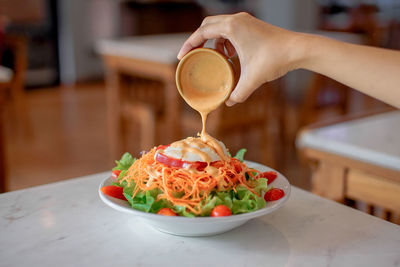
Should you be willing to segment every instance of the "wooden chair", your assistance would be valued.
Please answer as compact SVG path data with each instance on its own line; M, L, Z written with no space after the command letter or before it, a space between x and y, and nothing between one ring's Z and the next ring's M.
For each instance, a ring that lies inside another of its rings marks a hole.
M325 76L318 74L313 74L310 84L307 88L304 102L300 112L300 127L310 124L320 119L323 113L332 112L341 115L345 115L348 111L350 88Z
M319 24L320 35L325 33L328 37L332 37L347 42L377 46L382 46L385 33L385 29L378 25L377 15L376 14L378 10L376 6L372 5L361 4L348 10L349 21L348 25L341 27L332 25L329 20L330 13L330 9L326 7L320 9ZM318 74L313 74L311 81L306 90L306 94L304 103L301 109L300 127L314 122L325 113L332 111L339 115L347 114L350 97L350 88L325 76ZM366 96L364 98L364 107L369 108L375 107L378 101ZM363 40L357 40L346 35L360 35L364 36ZM340 33L345 34L341 38ZM336 33L336 37L328 35L333 35Z
M2 48L5 49L11 50L13 55L13 70L2 67L2 70L5 74L0 81L0 192L5 192L7 188L6 181L6 168L5 145L6 143L4 139L4 107L7 100L11 98L13 103L14 111L18 119L13 121L21 120L25 126L29 125L27 117L25 100L24 89L24 79L27 65L26 48L26 42L24 38L19 36L10 36L6 35L2 40ZM25 133L29 133L30 127L27 127Z
M176 137L181 138L194 135L201 130L201 121L200 116L180 99L174 103L167 103L164 96L165 92L162 82L136 77L125 77L120 81L125 89L125 102L121 104L124 119L121 132L125 133L123 137L123 147L129 147L129 150L136 154L140 151L147 150L156 145L169 143L176 140L168 140L164 135L167 128L171 127L166 120L165 105L176 105L180 106L182 116L176 117L176 125L182 129ZM273 135L269 129L269 115L273 106L271 105L273 92L268 84L258 90L244 103L229 107L224 105L210 115L207 125L207 129L210 134L225 142L232 152L249 145L255 149L249 149L249 155L253 156L253 160L267 164L272 167L276 165L275 161L278 147L275 141L278 137ZM253 138L258 133L257 140Z
M136 77L126 77L125 83L126 85L126 101L122 105L122 111L125 128L122 132L128 134L133 132L136 139L132 142L127 135L124 137L126 145L130 147L135 146L134 151L145 151L159 144L161 144L167 141L162 134L166 123L165 118L166 114L165 109L166 102L164 85L161 81L147 79Z
M6 172L7 174L6 167L5 146L4 131L3 127L4 121L4 114L5 95L6 91L9 87L11 82L12 73L11 70L1 68L0 71L0 77L1 75L0 82L0 193L5 192L7 187L6 182Z
M249 159L266 164L275 168L277 151L278 147L275 141L278 137L272 134L270 127L270 116L272 109L271 100L272 91L270 85L266 84L254 92L252 96L243 103L234 105L233 107L228 107L223 105L209 115L207 122L207 132L218 139L223 141L233 154L239 149L245 147L248 149L247 159ZM201 131L201 122L200 115L185 104L186 110L183 111L182 129L185 135L189 136Z
M3 47L8 50L11 51L13 59L12 66L13 75L11 80L7 83L2 85L6 92L7 99L11 99L14 113L16 117L12 120L16 122L15 128L19 128L23 129L24 134L28 137L32 135L32 129L28 117L26 101L25 96L24 83L27 66L27 45L26 40L23 36L11 35L6 35L4 39L4 43Z

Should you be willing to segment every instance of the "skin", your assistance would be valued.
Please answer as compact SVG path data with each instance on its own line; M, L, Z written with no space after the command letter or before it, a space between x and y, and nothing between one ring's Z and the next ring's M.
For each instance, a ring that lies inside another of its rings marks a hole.
M397 51L346 43L314 35L289 31L269 24L257 19L246 13L240 13L232 15L223 15L207 17L196 31L186 40L178 54L178 60L192 49L203 46L208 39L216 39L216 49L223 53L227 52L227 56L231 57L237 54L241 65L241 75L236 87L226 102L228 106L243 102L262 84L276 79L293 70L300 69L305 69L325 75L346 85L394 106L400 107L400 52Z

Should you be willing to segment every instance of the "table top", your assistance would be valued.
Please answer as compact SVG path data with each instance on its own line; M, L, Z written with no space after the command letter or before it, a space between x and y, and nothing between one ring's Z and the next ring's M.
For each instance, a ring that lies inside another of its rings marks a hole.
M152 35L128 37L119 39L102 40L97 43L96 48L99 53L105 55L111 55L151 61L162 63L173 64L177 63L177 55L183 43L191 35L188 33L178 33L176 34L168 34Z
M111 266L117 264L121 266L218 266L225 264L232 266L311 266L394 266L400 264L400 227L380 219L293 187L292 194L286 205L280 209L263 217L255 219L236 229L217 236L192 238L169 235L157 231L131 215L122 213L108 207L98 197L98 187L101 181L111 174L106 172L85 177L3 194L0 194L0 252L1 266Z
M394 170L400 171L400 111L394 111L359 119L353 120L324 127L303 131L297 139L297 143L298 147L307 147L331 153Z

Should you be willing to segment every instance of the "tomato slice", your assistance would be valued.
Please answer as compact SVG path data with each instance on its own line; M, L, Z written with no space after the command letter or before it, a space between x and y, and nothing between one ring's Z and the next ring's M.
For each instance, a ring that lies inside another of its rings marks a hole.
M125 196L123 194L123 188L118 186L112 185L108 186L105 186L101 188L101 191L105 194L109 196L123 200L126 200Z
M155 156L155 160L160 163L164 164L171 167L185 168L189 168L193 167L197 169L197 170L201 170L208 166L206 162L198 162L200 161L193 162L187 161L183 161L179 159L170 157L161 153L162 152L158 151L157 152Z
M211 217L231 216L232 214L231 210L225 205L218 205L212 210L211 215Z
M268 172L264 172L261 174L261 178L266 178L268 180L268 184L271 184L277 177L277 173L273 171L266 171Z
M283 190L278 188L272 188L265 193L264 197L265 201L275 201L281 199L285 194Z
M161 150L159 149L163 150L169 146L170 145L161 145L157 146L156 150Z
M176 216L178 215L169 208L163 208L161 209L157 212L157 214L167 216Z
M119 175L121 172L121 170L113 170L112 173L112 177L115 179L117 179Z

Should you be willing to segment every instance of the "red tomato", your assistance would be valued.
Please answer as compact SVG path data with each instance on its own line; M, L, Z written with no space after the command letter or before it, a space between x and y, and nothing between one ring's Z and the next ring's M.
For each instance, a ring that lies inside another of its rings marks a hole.
M169 208L163 208L161 209L157 212L157 214L167 216L176 216L178 215Z
M232 214L231 210L225 205L219 205L215 207L214 208L211 213L211 217L216 217L227 216L231 216Z
M123 194L123 188L118 186L112 185L108 186L105 186L101 188L101 191L105 194L109 196L123 200L126 200L125 196Z
M160 152L157 152L155 158L156 161L164 164L171 167L186 168L193 166L197 168L198 170L203 169L207 166L207 163L205 162L195 162L183 161L179 159L173 158L165 155Z
M167 145L160 145L158 146L157 146L156 150L162 149L163 150L169 146Z
M121 172L121 170L113 170L112 173L112 177L115 179L117 179L119 175Z
M278 200L284 196L285 194L283 190L278 188L272 188L265 193L264 197L265 201L274 201Z
M261 178L267 178L268 182L268 184L271 184L277 177L277 173L273 171L266 171L268 172L264 172L261 174Z

